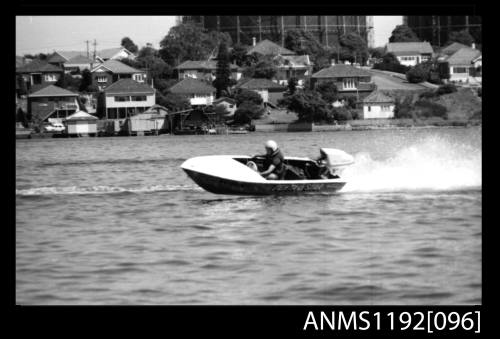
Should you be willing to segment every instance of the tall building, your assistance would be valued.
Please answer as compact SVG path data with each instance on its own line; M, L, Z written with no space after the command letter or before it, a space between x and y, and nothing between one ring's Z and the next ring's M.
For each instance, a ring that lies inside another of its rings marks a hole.
M454 31L467 30L475 40L475 42L481 44L482 38L482 21L480 16L405 16L403 19L403 23L409 26L421 40L430 42L432 45L439 46L443 46L448 40L450 32Z
M323 44L327 46L332 45L336 45L339 37L346 33L355 32L361 35L364 39L368 41L370 30L373 30L373 22L366 16L183 16L181 22L193 22L202 25L205 29L229 33L233 41L248 45L252 45L252 38L255 37L257 42L265 39L269 39L284 46L284 38L288 30L302 29L311 33Z

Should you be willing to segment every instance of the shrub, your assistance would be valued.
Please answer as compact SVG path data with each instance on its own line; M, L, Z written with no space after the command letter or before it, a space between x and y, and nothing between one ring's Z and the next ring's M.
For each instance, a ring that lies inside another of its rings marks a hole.
M234 122L240 124L245 124L250 123L252 119L259 119L264 113L264 108L261 106L251 102L244 102L236 109L234 116Z
M244 89L240 89L238 93L235 95L235 99L237 103L238 106L243 103L246 102L251 102L257 105L262 105L263 101L262 97L257 93L253 91Z
M409 82L412 83L418 83L427 81L427 80L429 76L429 72L426 68L426 67L421 64L418 64L412 68L406 73L406 77Z
M446 107L437 103L426 100L418 100L415 104L415 110L418 117L426 117L424 118L433 117L439 117L447 120L447 111Z
M480 97L482 97L482 87L479 87L477 90L477 95Z
M343 107L337 107L339 108L335 108L332 110L334 119L339 121L343 121L352 120L353 118L352 113L351 115L351 110L348 109Z
M327 82L322 82L318 84L315 86L315 90L321 95L322 99L329 103L330 103L334 102L337 98L338 89L333 81L325 81Z
M457 89L455 85L453 84L446 84L439 87L436 92L439 95L448 94L450 93L457 92Z
M420 94L419 97L421 99L429 99L437 97L438 95L437 91L432 90L428 90Z
M395 106L394 113L395 118L400 119L413 118L411 103L411 98L408 97L403 100L400 99L396 100Z

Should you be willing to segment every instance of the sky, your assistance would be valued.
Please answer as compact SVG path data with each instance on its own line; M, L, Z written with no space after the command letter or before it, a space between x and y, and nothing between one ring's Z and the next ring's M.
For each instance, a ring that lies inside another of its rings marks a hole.
M126 36L130 37L139 48L151 42L157 49L161 40L175 24L175 16L41 16L16 16L16 55L43 53L49 53L55 50L71 50L86 51L86 40L90 41L89 48L92 52L94 38L97 43L97 50L116 47L120 46L121 39ZM375 46L384 46L395 26L402 23L402 16L374 16L374 30Z

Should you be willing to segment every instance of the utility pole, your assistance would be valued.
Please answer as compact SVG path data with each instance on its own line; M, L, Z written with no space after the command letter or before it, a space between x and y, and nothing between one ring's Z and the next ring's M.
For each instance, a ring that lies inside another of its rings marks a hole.
M94 40L93 45L94 46L93 59L94 61L96 57L96 47L97 43L95 38Z
M236 16L236 20L237 36L237 42L239 45L240 41L240 17L238 16Z
M89 54L89 42L91 41L87 40L85 41L86 43L86 47L87 57L88 59L90 55Z
M325 43L328 48L328 25L327 20L328 22L328 17L326 16L324 16L325 36Z
M282 47L284 47L285 34L284 27L284 16L281 16L281 33Z
M259 42L262 41L262 20L261 16L258 16L258 21L259 37Z

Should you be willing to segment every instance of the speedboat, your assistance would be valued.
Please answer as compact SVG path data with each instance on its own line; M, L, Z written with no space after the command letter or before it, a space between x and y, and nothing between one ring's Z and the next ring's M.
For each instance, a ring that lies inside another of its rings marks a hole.
M315 160L309 158L295 157L285 157L284 161L286 170L284 180L267 180L258 173L263 170L264 157L253 157L242 155L217 155L193 157L184 162L181 167L194 182L207 191L217 194L248 195L264 195L285 194L307 192L336 192L343 188L346 182L341 176L344 169L355 162L353 157L342 150L327 148L321 148L322 152L326 154L327 175L320 175L321 168Z

